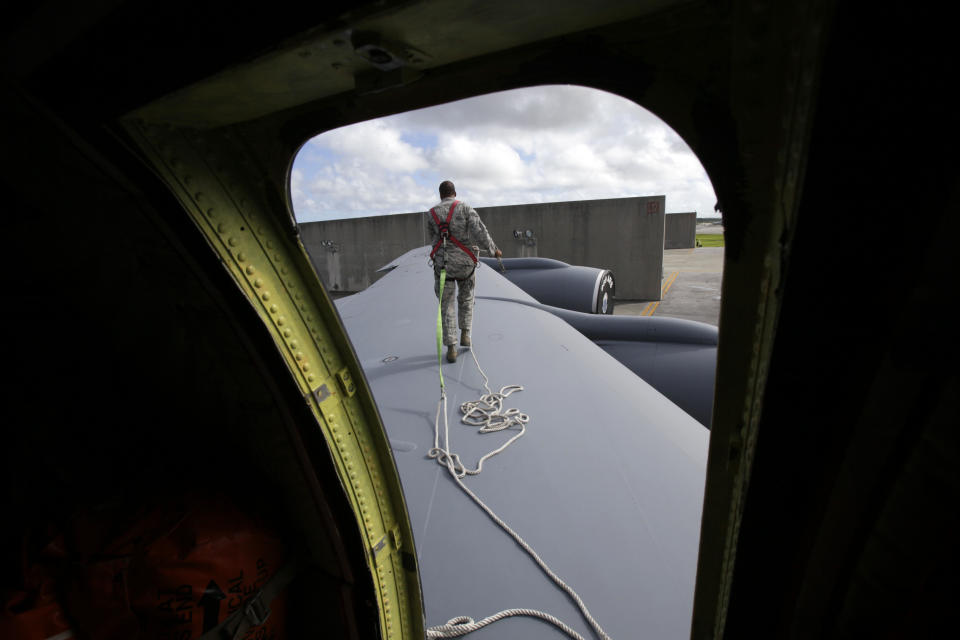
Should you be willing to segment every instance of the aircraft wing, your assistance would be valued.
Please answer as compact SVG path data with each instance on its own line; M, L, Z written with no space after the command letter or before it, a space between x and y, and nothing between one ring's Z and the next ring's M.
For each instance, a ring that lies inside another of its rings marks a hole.
M524 436L502 453L485 462L481 475L465 477L465 483L539 553L543 560L578 593L611 638L689 638L709 433L703 426L561 319L533 305L534 299L482 263L477 268L477 295L472 334L473 347L494 391L507 384L523 384L524 390L507 397L504 404L531 416ZM391 442L411 518L422 581L427 626L434 626L460 615L479 619L509 608L536 608L559 618L587 637L594 636L571 599L550 581L518 545L473 503L438 462L426 456L434 441L434 420L440 393L436 344L437 305L427 247L410 251L383 269L390 272L363 292L336 301L369 382ZM462 348L457 362L442 364L448 399L451 445L468 467L514 435L515 431L481 434L460 422L459 405L483 394L481 376L469 352ZM531 618L508 618L470 635L479 638L559 638L563 635L551 625Z

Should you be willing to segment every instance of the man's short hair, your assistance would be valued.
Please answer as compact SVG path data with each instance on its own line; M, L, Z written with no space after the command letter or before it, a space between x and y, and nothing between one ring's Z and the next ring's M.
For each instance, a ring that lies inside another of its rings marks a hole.
M456 195L455 187L452 181L443 181L439 186L439 192L441 199L449 197Z

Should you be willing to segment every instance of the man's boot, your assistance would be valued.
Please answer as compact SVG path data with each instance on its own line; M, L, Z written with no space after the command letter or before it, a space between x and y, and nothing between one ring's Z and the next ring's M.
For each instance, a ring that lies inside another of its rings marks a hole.
M452 363L456 361L458 350L456 344L452 344L448 346L447 353L446 357L448 361Z
M460 346L470 347L471 345L470 333L466 330L461 330Z

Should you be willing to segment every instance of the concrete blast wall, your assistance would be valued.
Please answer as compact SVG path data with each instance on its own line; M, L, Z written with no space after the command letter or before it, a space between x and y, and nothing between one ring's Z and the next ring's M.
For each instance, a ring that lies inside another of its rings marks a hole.
M660 300L665 222L665 196L653 196L477 208L478 213L505 257L541 256L575 264L611 269L616 279L616 295L618 299ZM428 244L425 213L404 214L306 223L300 225L301 239L324 283L331 291L360 291L378 279L377 269L412 248Z
M689 212L685 213L673 213L665 215L665 232L664 249L670 249L691 248L695 247L696 237L696 212Z
M305 246L317 272L329 291L362 291L380 277L376 270L413 248L427 244L423 217L424 213L403 214L305 223L299 225L301 240Z
M615 277L617 298L660 300L662 272L665 196L625 198L491 207L477 210L504 256L536 256L552 258L572 264L611 269ZM527 229L532 232L532 240L525 238ZM514 238L514 231L522 232L520 239Z

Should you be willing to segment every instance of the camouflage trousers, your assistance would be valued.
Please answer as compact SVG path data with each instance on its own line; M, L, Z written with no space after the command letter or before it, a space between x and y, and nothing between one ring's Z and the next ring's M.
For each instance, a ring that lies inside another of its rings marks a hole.
M459 340L457 333L458 317L460 330L470 332L472 324L476 275L475 270L471 275L458 281L447 274L441 302L442 311L443 339L443 344L448 346L457 344ZM440 273L435 271L435 294L440 297L439 285L440 281ZM454 298L455 288L457 304L454 308Z

